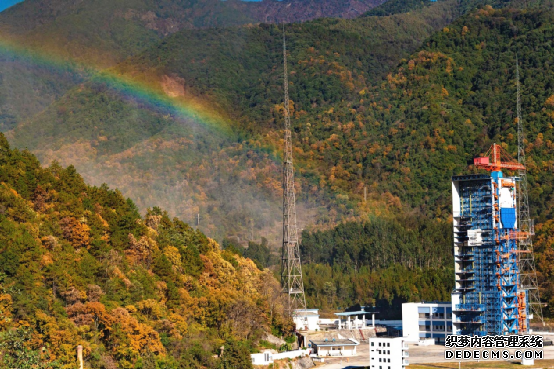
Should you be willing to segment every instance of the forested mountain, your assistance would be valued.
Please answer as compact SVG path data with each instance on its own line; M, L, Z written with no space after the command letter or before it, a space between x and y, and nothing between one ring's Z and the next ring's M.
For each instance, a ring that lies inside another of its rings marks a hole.
M17 146L31 148L44 163L56 159L66 165L74 164L89 182L99 185L103 182L116 186L135 199L142 210L160 203L172 213L195 225L200 212L200 227L211 235L247 238L252 232L266 236L272 245L279 243L280 164L282 109L282 39L280 27L263 24L242 28L181 31L143 53L124 62L109 72L118 79L126 78L139 82L159 94L174 96L173 102L201 101L201 110L218 113L219 117L213 125L197 124L195 120L128 94L123 95L102 77L72 91L39 115L17 127L9 136ZM291 65L291 97L296 107L298 135L294 138L298 144L310 129L323 129L320 115L336 105L359 99L359 93L367 83L376 83L386 75L387 71L437 29L441 28L459 15L457 2L451 0L437 3L413 13L384 17L368 17L351 20L321 20L287 26ZM382 196L374 193L362 209L330 181L328 175L320 172L318 161L305 160L307 149L295 153L301 163L298 174L301 224L332 221L365 213L370 207L372 212L381 212L397 202L392 195Z
M470 172L473 157L485 152L493 141L501 143L508 151L515 154L515 69L516 51L522 72L523 105L532 207L541 231L536 253L546 300L552 300L551 243L547 230L553 217L552 152L553 85L550 61L554 14L551 1L496 1L446 0L431 4L410 2L383 4L388 16L367 15L353 20L324 19L286 26L297 172L300 226L314 232L304 233L303 253L311 263L305 269L310 303L335 308L339 302L358 302L401 299L447 299L451 264L450 247L450 176ZM228 237L239 246L265 235L271 248L280 242L280 162L282 142L282 27L263 24L227 29L181 30L73 89L40 114L18 125L7 135L18 147L29 147L46 163L56 159L66 166L73 162L91 184L111 183L133 197L141 211L160 203L171 213L219 238ZM392 234L390 241L378 243L372 235ZM249 255L254 258L265 250L258 244ZM347 220L358 222L334 227L338 222ZM428 224L429 229L422 229L417 219ZM368 201L363 201L364 186L368 191ZM411 286L415 283L424 287L415 291ZM272 264L269 258L259 264Z
M0 130L5 131L21 121L29 118L38 113L87 77L92 69L109 67L131 55L136 54L167 36L183 29L191 29L236 26L251 23L296 22L323 17L353 18L380 4L384 0L303 0L248 2L237 0L108 0L83 1L63 0L27 0L0 13Z
M217 0L102 0L91 2L64 0L29 0L16 5L0 14L0 31L1 39L11 39L37 50L43 50L66 58L100 66L110 65L151 45L168 35L183 29L216 28L235 26L251 23L296 22L325 17L351 18L362 14L376 5L380 4L385 0L350 0L346 1L328 0L319 1L303 0L248 2L236 0L225 1Z
M123 197L119 191L87 186L73 167L64 168L56 164L44 169L32 154L10 149L4 136L0 134L0 365L7 369L76 367L75 352L77 344L83 345L88 368L246 368L252 366L249 353L255 349L260 338L267 332L287 336L293 322L284 317L279 284L268 270L260 271L253 262L230 251L222 251L214 241L158 208L150 209L143 218L132 201Z
M516 154L515 89L515 61L518 56L522 74L524 123L527 131L526 149L530 179L530 196L533 212L539 224L536 245L537 266L543 299L552 304L554 295L552 266L553 242L550 234L552 227L552 167L553 163L552 140L553 75L550 66L551 62L554 13L549 10L520 11L485 8L460 19L431 37L420 50L402 62L395 71L388 74L386 82L372 87L365 96L371 101L368 113L348 116L372 127L371 139L357 151L353 149L358 127L354 125L350 131L340 130L349 108L335 109L328 120L339 123L336 129L317 136L321 140L336 136L332 145L325 145L324 152L331 158L342 157L334 166L350 162L351 168L344 171L344 184L348 183L356 169L356 158L361 158L362 167L367 169L367 180L400 197L402 201L437 219L449 217L450 189L450 175L471 172L472 157L485 152L492 142L499 142L511 153ZM411 255L416 265L410 266L400 260L395 260L417 276L425 276L428 271L417 263L417 252L404 250L412 242L399 240L394 248L388 249L388 238L397 240L405 231L391 231L382 243L372 243L372 236L365 230L380 226L370 221L369 225L343 225L331 231L303 235L303 247L305 259L315 261L323 265L308 265L306 273L315 268L312 280L321 281L311 296L320 296L320 305L325 303L325 289L345 292L338 300L365 304L369 296L375 298L380 292L362 290L354 277L360 261L375 262L381 259L359 256L370 251L396 259L400 253ZM437 249L423 251L424 258L431 261L440 255L442 259L434 261L435 273L451 268L449 223L445 222L443 232L429 232L438 236L433 243ZM408 289L397 288L391 298L429 298L414 294ZM376 272L390 267L386 264L367 269L361 274L377 276L377 281L384 279L397 284ZM436 286L449 286L451 272L442 274L446 279ZM421 236L416 244L421 247L429 243ZM324 286L328 276L332 276L333 284ZM402 221L402 228L412 229L408 222ZM435 295L442 289L433 288ZM370 233L383 234L377 229ZM549 308L546 313L550 315L554 312Z

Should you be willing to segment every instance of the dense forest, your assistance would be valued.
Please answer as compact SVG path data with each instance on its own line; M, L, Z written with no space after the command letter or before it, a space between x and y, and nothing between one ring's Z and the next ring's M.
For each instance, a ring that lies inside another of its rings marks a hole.
M316 306L333 309L357 304L378 307L382 318L400 319L401 315L400 303L408 301L448 301L453 287L453 266L451 224L412 215L390 219L384 218L374 218L365 223L344 223L331 230L311 232L304 231L302 235L301 252L304 268L306 290L310 306Z
M5 137L0 134L0 349L0 367L10 369L33 368L75 368L76 345L83 345L88 368L246 368L251 366L249 352L255 352L260 339L268 332L285 337L291 332L292 321L284 316L279 284L268 270L262 271L251 261L229 250L222 251L216 242L158 208L151 209L142 218L133 202L107 186L89 187L72 167L64 168L55 163L44 169L30 152L10 149Z

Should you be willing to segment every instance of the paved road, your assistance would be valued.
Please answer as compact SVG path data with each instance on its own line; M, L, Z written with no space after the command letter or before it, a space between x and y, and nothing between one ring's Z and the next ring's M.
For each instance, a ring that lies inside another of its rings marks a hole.
M358 356L349 358L347 362L347 358L335 358L325 359L325 363L317 368L328 369L340 369L365 367L369 366L369 347L366 341L357 347ZM416 345L410 345L409 352L409 364L435 363L449 361L444 358L445 347L438 345L421 347ZM544 359L554 359L554 346L548 346L543 349ZM538 359L536 363L541 362Z

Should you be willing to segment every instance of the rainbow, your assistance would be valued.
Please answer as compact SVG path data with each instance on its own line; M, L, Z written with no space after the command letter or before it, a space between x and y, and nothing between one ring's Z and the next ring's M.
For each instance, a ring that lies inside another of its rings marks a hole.
M69 71L84 76L85 83L103 84L124 98L142 102L154 110L168 112L174 116L192 121L209 129L214 132L228 136L233 136L229 119L210 108L208 103L192 96L183 96L171 97L166 94L159 83L146 82L117 72L115 68L105 69L100 69L92 65L89 65L24 47L11 40L0 38L0 57L12 57L21 62L40 67L53 69L62 72Z

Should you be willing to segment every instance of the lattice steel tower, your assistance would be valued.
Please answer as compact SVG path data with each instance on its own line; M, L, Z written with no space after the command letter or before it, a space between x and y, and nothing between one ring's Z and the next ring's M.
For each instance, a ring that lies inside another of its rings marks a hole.
M523 236L518 241L518 261L520 273L520 280L521 288L528 291L528 303L534 315L544 324L535 266L532 238L534 234L534 223L530 216L528 194L528 187L527 176L525 166L525 149L524 145L525 135L523 128L521 109L520 78L519 71L519 64L516 59L517 98L518 148L518 162L524 166L524 169L520 169L518 172L520 180L518 188L519 192L518 197L519 201L518 205L519 209L518 214L519 227Z
M284 80L284 111L285 129L284 138L285 144L284 151L283 174L283 237L281 267L281 284L283 288L283 293L287 294L287 306L285 307L289 315L293 315L296 309L306 309L306 304L303 283L300 254L296 221L294 174L292 151L291 125L289 111L288 77L286 43L284 28L283 29Z

